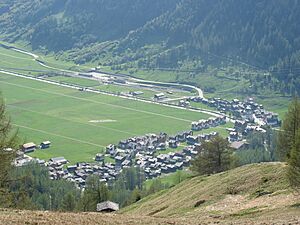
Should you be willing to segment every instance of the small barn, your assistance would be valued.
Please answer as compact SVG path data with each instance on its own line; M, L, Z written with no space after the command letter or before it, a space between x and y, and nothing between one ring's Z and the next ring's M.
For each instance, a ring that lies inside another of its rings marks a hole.
M165 95L164 93L159 93L154 95L154 100L161 100L167 97Z
M41 149L45 149L50 147L51 143L50 141L45 141L41 143L40 146Z
M97 212L111 212L118 211L119 209L119 204L109 201L104 201L106 202L98 203L97 206Z
M51 158L49 161L55 164L66 164L69 162L63 157L57 157L55 158Z
M37 145L32 142L28 143L22 145L22 149L24 152L25 153L29 153L35 151L36 147L36 146Z

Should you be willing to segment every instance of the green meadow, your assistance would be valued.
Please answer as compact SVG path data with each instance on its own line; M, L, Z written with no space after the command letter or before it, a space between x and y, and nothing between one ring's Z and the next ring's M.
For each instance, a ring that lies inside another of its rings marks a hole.
M69 88L66 88L27 79L15 77L10 75L0 74L0 89L5 99L13 123L19 130L19 134L23 142L34 142L38 144L43 141L48 140L52 142L51 148L44 150L38 150L31 155L43 159L48 159L52 157L63 156L72 162L83 161L92 161L95 154L103 151L105 146L112 143L118 143L119 140L137 135L142 135L149 133L167 132L169 134L175 134L181 131L190 129L190 123L196 120L208 118L210 116L197 112L193 112L182 109L177 109L155 104L140 102L106 95L83 92Z
M67 70L84 71L90 69L90 67L77 65L72 62L60 61L56 60L54 56L50 55L39 55L38 59L46 63L47 67L40 65L32 56L19 52L9 49L0 46L0 69L3 69L28 75L35 76L51 72L61 72L56 69ZM0 44L9 45L11 44L0 41ZM24 48L21 46L22 50Z

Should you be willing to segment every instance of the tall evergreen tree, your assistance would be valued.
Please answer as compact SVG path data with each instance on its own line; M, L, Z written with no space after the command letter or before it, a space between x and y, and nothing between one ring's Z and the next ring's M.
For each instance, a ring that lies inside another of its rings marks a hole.
M201 150L199 151L198 155L194 161L192 163L192 170L197 172L202 175L207 174L211 174L221 172L226 170L230 168L232 152L229 145L229 142L225 139L219 136L217 136L210 141L208 142L203 142L201 146Z
M288 179L292 187L296 189L296 190L300 190L300 130L299 130L296 136L295 144L291 150L290 155L290 157L288 161Z
M300 102L299 98L294 98L292 102L289 107L288 111L283 122L283 124L278 136L277 153L279 158L283 161L289 160L290 156L291 149L295 146L296 142L296 137L297 133L300 128Z
M17 145L17 132L13 131L10 119L7 114L5 105L4 101L0 95L0 206L10 206L10 198L8 189L9 183L9 172L12 166L12 162L15 156L15 149Z

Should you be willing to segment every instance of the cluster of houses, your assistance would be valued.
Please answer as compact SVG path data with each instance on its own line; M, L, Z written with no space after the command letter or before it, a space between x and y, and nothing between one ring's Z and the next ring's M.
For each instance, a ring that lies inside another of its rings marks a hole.
M229 142L234 142L243 140L246 137L251 133L254 132L266 133L266 129L264 129L261 125L250 123L246 121L242 120L236 120L234 124L234 128L227 128L227 130L229 133L229 134L228 138Z
M185 100L180 100L178 103L179 106L184 107L189 107L190 106L190 102Z
M18 167L20 167L26 165L27 165L33 162L43 165L45 164L45 160L41 160L39 159L33 158L27 155L28 153L32 153L33 152L37 149L45 149L50 148L51 144L51 142L49 141L42 141L40 145L36 145L36 144L32 142L26 143L20 146L20 148L16 153L16 157L14 161L14 165Z
M49 141L44 141L38 146L34 143L32 142L26 143L21 146L21 150L25 153L29 153L34 152L37 148L44 149L49 148L51 146L51 142Z
M201 131L201 130L226 124L226 116L220 116L218 117L214 117L210 118L207 120L203 120L195 121L191 123L191 129L194 131Z
M192 160L198 153L201 148L201 143L209 140L218 135L217 131L205 134L196 134L194 132L226 124L227 116L219 116L219 117L196 121L191 123L191 130L182 132L172 136L165 133L155 134L149 134L142 136L138 136L119 141L117 144L111 144L107 146L104 153L95 154L95 162L91 163L77 163L73 165L69 165L67 160L63 157L52 158L47 162L29 157L25 154L35 151L38 148L43 149L51 147L51 141L44 141L38 146L34 143L27 143L21 146L22 151L18 151L18 156L15 163L16 166L21 166L33 161L46 166L49 171L49 175L51 179L66 179L74 183L81 188L85 187L87 177L92 174L98 176L101 182L110 183L116 179L123 169L133 167L139 167L144 173L147 180L165 174L171 173L189 166ZM253 102L253 98L243 102L236 99L229 101L216 98L209 100L197 97L191 97L189 101L201 102L216 108L221 111L229 113L237 119L234 122L234 128L227 128L229 134L228 139L233 149L241 149L247 147L247 142L244 141L245 136L254 131L265 133L264 125L276 126L280 125L278 115L264 110L262 105ZM156 98L163 98L163 95L157 94Z
M261 125L266 125L274 127L282 125L279 119L278 114L271 112L266 111L262 105L254 102L252 98L249 98L245 101L241 101L237 99L234 99L231 101L219 98L206 99L199 97L189 97L189 101L200 102L209 106L217 109L223 113L228 113L232 116L237 119L243 120L249 123L255 123Z
M138 167L143 171L146 179L154 178L166 174L175 172L189 166L193 158L195 158L199 151L202 143L209 140L218 135L217 131L205 134L194 134L194 131L216 126L226 123L226 117L217 117L192 123L192 130L181 132L172 136L165 133L155 134L149 134L142 136L131 137L125 140L121 140L118 144L111 144L107 146L104 153L95 154L95 162L91 163L81 162L73 165L69 165L67 160L63 157L52 158L48 161L33 159L25 154L33 151L38 147L33 143L29 143L22 145L22 154L17 159L16 165L21 166L33 161L41 165L45 165L48 169L50 178L54 180L59 179L66 179L74 183L80 188L84 188L86 184L86 180L89 175L95 175L99 177L100 181L107 183L113 182L125 168ZM235 127L231 129L229 138L233 146L244 146L248 143L242 143L242 136L245 132L249 132L253 129L259 129L259 127L251 127L246 121L235 121ZM39 148L47 148L51 145L50 141L40 143ZM165 150L175 149L170 152Z
M21 167L27 165L31 163L36 163L41 165L44 166L46 162L44 161L46 160L42 160L34 158L33 158L25 154L24 151L20 150L19 149L16 153L16 157L14 161L14 165L17 167Z
M132 166L141 168L144 173L146 179L149 179L157 177L161 175L175 172L189 166L192 160L197 154L201 146L201 142L209 140L218 134L214 132L207 134L197 135L193 135L193 131L185 131L173 136L169 136L165 133L155 134L148 134L144 136L134 137L124 140L119 141L117 145L112 144L107 146L105 153L96 154L94 163L77 163L73 165L69 165L67 160L63 157L52 158L47 162L42 162L39 164L47 166L50 178L55 180L58 179L66 179L75 183L80 189L85 187L87 177L92 174L98 176L101 181L107 183L113 182L123 170ZM175 151L165 152L168 148L174 148ZM176 149L180 146L182 146L177 152ZM110 160L105 159L110 158Z

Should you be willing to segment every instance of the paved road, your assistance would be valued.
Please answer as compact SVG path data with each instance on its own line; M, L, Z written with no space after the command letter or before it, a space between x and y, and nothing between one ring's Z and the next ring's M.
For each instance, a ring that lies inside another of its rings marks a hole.
M132 81L139 82L136 84L143 83L154 84L167 85L172 86L185 87L196 90L196 91L198 94L198 96L204 98L203 91L199 88L195 86L191 85L175 83L161 82L156 81L146 80L135 78L130 77L131 82ZM73 73L75 75L79 75L79 73L75 71L67 70L54 67L46 65L46 64L41 61L37 60L39 59L39 56L33 53L27 51L12 47L11 49L18 52L25 54L26 54L32 57L42 66L49 69L57 70L57 71ZM116 76L118 75L116 74L115 74ZM101 74L100 72L99 74Z
M112 96L116 96L137 101L149 103L153 104L162 105L173 108L182 109L195 112L199 112L213 116L217 117L219 116L223 116L226 114L223 114L217 111L201 109L193 109L167 104L162 102L158 102L150 100L146 100L138 98L126 96L123 96L92 89L93 88L85 88L85 91L95 93L103 94ZM43 82L55 85L71 88L79 90L83 88L75 85L63 84L57 81L52 81L41 78L36 77L32 77L25 75L5 70L0 69L0 72L10 75L24 78ZM198 92L198 96L204 98L203 91L199 88L191 85L163 82L144 80L136 78L131 78L131 80L137 82L137 84L142 83L155 84L166 85L190 88L196 90ZM79 75L79 73L74 71L57 68L49 66L39 61L39 56L30 52L23 50L15 48L10 48L13 50L30 56L40 64L40 65L50 69L56 70L62 72L66 72L73 73L73 75ZM104 72L103 75L105 75Z
M185 110L196 112L200 112L206 114L217 117L224 114L220 114L222 113L207 110L195 109L186 108L174 105L171 105L160 102L156 102L154 101L141 99L127 96L115 95L117 94L103 92L98 90L95 90L91 88L85 88L85 91L88 92L101 94L120 97L121 98L133 100L148 103L160 105L163 105L167 107ZM66 87L78 90L80 90L83 88L80 86L67 84L63 84L58 81L53 81L42 78L35 77L31 77L27 75L20 74L13 72L2 70L0 68L0 73L3 73L9 75L38 81L50 84L59 86ZM170 118L172 116L163 115L161 114L144 111L145 112L153 114L157 114L157 116L165 116ZM178 118L174 117L174 119L178 119L183 120L187 122L191 122L193 121ZM135 110L137 109L127 108L131 110ZM128 107L123 107L126 108ZM143 110L138 110L141 111Z

